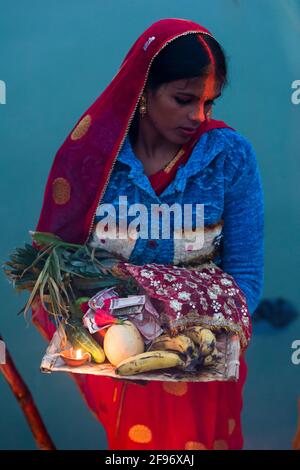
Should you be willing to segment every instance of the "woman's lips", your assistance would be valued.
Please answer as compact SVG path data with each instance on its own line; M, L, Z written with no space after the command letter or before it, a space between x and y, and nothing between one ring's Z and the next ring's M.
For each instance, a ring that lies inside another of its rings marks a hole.
M191 129L180 127L179 126L179 130L182 131L180 132L186 136L190 136L194 135L197 131L197 127L196 129Z

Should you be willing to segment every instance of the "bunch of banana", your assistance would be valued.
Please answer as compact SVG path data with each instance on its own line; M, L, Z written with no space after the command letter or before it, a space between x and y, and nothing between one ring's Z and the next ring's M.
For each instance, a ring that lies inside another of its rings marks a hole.
M174 367L184 368L185 362L176 352L164 351L150 351L139 354L126 359L117 365L115 372L116 374L124 376L128 376L159 369L173 368Z
M167 350L176 351L184 354L186 358L193 357L197 355L196 345L191 338L183 334L175 335L177 336L172 337L166 334L162 334L153 341L149 349L150 351L163 350Z
M217 349L215 348L213 352L210 354L204 357L203 358L203 366L208 367L210 367L216 365L218 360L220 359L220 355Z
M188 328L184 331L185 335L189 337L192 341L198 345L199 351L199 356L207 356L211 354L216 347L216 337L212 331L206 328L199 326L195 326Z
M210 354L205 356L200 354L196 357L192 358L188 363L187 361L185 368L185 372L190 373L201 372L204 368L217 366L218 361L220 360L221 356L216 348L215 348L213 352Z

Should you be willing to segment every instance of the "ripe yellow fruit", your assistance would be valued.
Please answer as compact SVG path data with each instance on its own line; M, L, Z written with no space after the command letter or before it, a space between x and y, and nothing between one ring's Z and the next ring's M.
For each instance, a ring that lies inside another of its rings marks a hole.
M110 363L116 366L117 364L130 357L144 352L144 341L139 331L131 321L126 321L121 324L116 324L109 327L105 335L103 347L106 356Z
M159 369L163 369L175 367L183 368L185 364L178 354L174 352L164 350L160 351L148 351L144 353L129 358L121 362L117 367L115 371L117 375L133 375L141 373L155 370Z

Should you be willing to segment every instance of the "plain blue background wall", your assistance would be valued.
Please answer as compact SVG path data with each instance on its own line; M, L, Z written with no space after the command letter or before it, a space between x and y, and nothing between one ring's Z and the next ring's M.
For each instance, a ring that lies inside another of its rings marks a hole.
M299 182L300 178L299 147L300 106L291 103L292 81L300 79L300 0L131 0L54 0L50 2L41 0L0 0L0 79L6 83L6 104L0 105L0 153L1 204L0 261L4 262L12 250L29 240L28 232L36 226L47 176L57 150L79 117L98 96L114 76L127 51L138 36L151 24L160 18L173 17L191 19L207 27L221 43L229 57L229 86L215 107L214 117L230 124L251 141L256 150L264 186L266 211L265 248L266 263L264 297L284 297L300 307L299 270L300 253L299 248ZM2 274L0 280L0 294L1 304L0 329L19 369L31 390L49 431L58 449L106 449L105 432L88 410L70 378L62 373L47 375L39 373L39 365L46 345L33 326L16 315L29 296L16 294ZM265 323L255 326L253 339L247 354L249 373L245 389L243 419L246 449L289 449L297 424L297 398L300 394L300 367L291 363L291 343L300 337L300 319L278 332ZM6 383L0 374L0 449L35 449L35 444L22 413Z

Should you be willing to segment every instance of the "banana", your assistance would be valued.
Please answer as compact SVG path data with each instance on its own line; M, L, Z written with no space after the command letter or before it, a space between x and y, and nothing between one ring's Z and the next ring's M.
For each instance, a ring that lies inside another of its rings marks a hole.
M203 361L203 365L204 367L208 367L213 365L217 362L216 361L212 355L210 354L206 356L205 356Z
M153 341L149 350L170 350L177 351L186 355L192 357L196 355L196 347L192 339L187 336L182 334L173 337L166 335L168 334L163 334L157 338Z
M124 360L118 364L115 370L116 374L124 376L133 375L140 373L154 370L174 367L178 367L182 368L185 366L185 362L182 360L178 354L173 352L167 351L148 351L128 358Z
M221 357L217 349L215 347L213 351L211 354L210 354L204 357L203 364L203 366L209 366L216 365L217 362Z
M214 334L210 329L204 328L200 326L195 326L190 328L189 328L184 331L185 335L189 337L195 343L199 346L199 354L205 356L206 356L212 353L216 346L216 338Z

